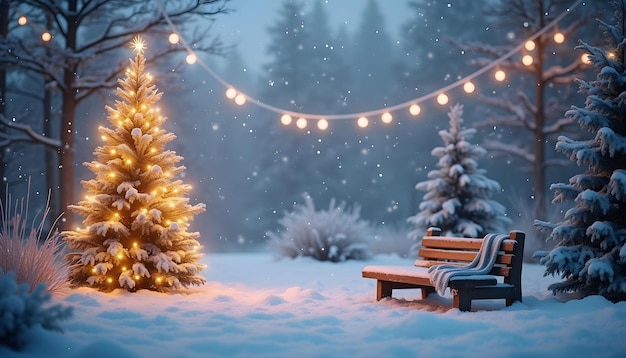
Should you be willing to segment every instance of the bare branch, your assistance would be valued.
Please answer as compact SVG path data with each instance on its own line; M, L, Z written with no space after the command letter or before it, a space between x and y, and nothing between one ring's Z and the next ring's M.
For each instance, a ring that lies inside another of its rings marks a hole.
M530 153L527 149L513 144L507 144L497 141L490 141L485 141L484 146L487 150L501 152L517 157L533 164L535 158L534 154Z
M29 142L42 144L48 147L56 149L62 146L61 140L52 139L39 134L34 131L31 126L17 123L16 122L8 121L4 116L0 115L0 126L10 128L26 135L12 135L5 131L0 131L0 145L5 146L15 142Z

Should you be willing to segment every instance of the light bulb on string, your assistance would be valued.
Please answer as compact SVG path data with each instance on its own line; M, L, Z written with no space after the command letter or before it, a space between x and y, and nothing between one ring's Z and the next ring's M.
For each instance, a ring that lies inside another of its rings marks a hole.
M359 117L357 121L357 125L361 128L366 128L368 126L369 122L369 121L366 117L362 116L363 117Z
M463 86L464 91L469 94L469 93L473 93L475 90L475 85L470 81L466 82L465 82Z
M522 63L526 66L531 66L533 64L534 60L532 56L527 54L522 57Z
M531 51L533 51L535 49L536 45L534 41L532 40L528 40L525 44L524 46L526 50Z
M414 116L416 116L420 114L421 112L421 107L417 104L412 104L409 108L409 113Z
M494 75L494 77L497 81L501 82L505 80L506 78L506 74L505 72L501 70L497 70Z
M246 103L246 99L245 95L241 94L238 94L235 98L234 100L236 104L241 106L245 104Z
M225 93L226 97L230 99L234 99L237 95L237 91L234 88L230 87L232 88L228 88Z
M23 15L19 17L17 21L18 23L18 25L22 26L26 25L26 24L28 21L27 17Z
M286 126L291 124L292 122L292 117L290 115L286 114L282 115L280 120L282 124Z
M585 53L586 54L581 55L581 62L584 64L591 64L591 62L589 54Z
M393 117L390 112L386 112L381 115L381 121L386 124L392 123Z
M553 38L554 42L558 44L562 44L565 40L565 35L561 32L556 32L553 36Z
M300 129L303 129L307 127L308 123L308 121L304 118L300 117L302 118L298 118L296 122L296 126Z
M441 105L446 105L449 101L449 99L447 95L443 93L442 93L437 96L437 103Z
M41 37L42 41L47 42L49 42L52 38L52 36L50 32L48 31L44 31L41 35Z
M186 56L186 62L191 65L191 64L195 64L197 61L197 56L195 54L191 53Z
M171 44L177 44L179 42L180 38L178 34L174 32L169 35L168 40Z
M322 118L323 119L318 120L317 125L318 129L322 130L323 131L329 128L329 124L327 120Z

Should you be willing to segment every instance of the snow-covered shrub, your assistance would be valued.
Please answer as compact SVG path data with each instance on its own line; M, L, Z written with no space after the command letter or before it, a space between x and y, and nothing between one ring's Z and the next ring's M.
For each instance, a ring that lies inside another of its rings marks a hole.
M46 237L42 238L45 222L50 209L47 205L36 227L37 220L32 220L32 226L28 228L28 197L16 201L14 209L11 208L11 196L7 195L6 204L0 203L0 216L2 220L0 227L0 268L6 272L14 272L17 282L26 284L31 291L38 285L44 283L50 293L58 293L68 288L67 273L68 265L63 256L63 240L57 232L49 232Z
M374 254L396 254L401 257L413 257L417 256L416 248L413 248L415 241L409 238L408 234L410 230L406 224L401 223L397 225L388 225L377 227L374 238L370 241L370 251Z
M367 259L370 255L368 243L372 235L370 225L365 221L360 219L360 207L347 208L344 201L339 206L335 206L335 199L331 200L328 210L316 211L311 197L305 194L305 205L296 205L293 212L287 213L278 222L285 228L278 233L268 232L269 246L281 256L294 258L298 256L309 256L321 261L328 261L337 262L351 259L358 260Z
M47 330L62 331L60 321L68 319L72 316L72 308L57 304L48 306L51 296L47 291L44 283L31 290L27 284L18 284L12 271L5 275L0 269L0 345L4 345L16 350L27 344L31 339L31 332L35 327L40 326Z

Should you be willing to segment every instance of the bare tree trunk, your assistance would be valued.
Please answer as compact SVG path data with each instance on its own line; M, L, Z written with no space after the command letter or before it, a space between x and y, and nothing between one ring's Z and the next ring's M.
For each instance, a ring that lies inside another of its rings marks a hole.
M545 137L544 133L545 119L545 85L543 77L544 75L544 60L545 35L541 35L537 40L536 56L535 77L536 86L535 91L535 96L536 112L535 110L534 151L535 159L533 165L533 177L535 208L535 218L542 220L546 220L546 208L545 147ZM540 23L539 27L543 28L545 24L543 13L544 11L544 1L540 0L538 5L539 19Z
M65 219L62 228L65 230L75 227L74 223L75 219L73 214L67 210L68 205L74 204L74 126L75 112L77 105L77 101L73 89L76 78L76 72L78 67L75 59L69 58L65 67L63 76L64 88L62 99L62 111L60 127L60 136L62 146L59 151L60 177L59 176L60 194L60 211L65 212L64 217ZM66 38L66 48L70 54L75 52L76 48L77 32L76 14L77 6L77 0L68 0L68 20Z
M6 100L7 78L6 64L0 63L0 114L6 118ZM9 23L9 0L0 0L0 35L4 39L6 39L8 35ZM5 182L7 161L5 155L6 151L4 146L0 146L0 199L6 198L7 183ZM1 131L6 131L6 129L2 127Z

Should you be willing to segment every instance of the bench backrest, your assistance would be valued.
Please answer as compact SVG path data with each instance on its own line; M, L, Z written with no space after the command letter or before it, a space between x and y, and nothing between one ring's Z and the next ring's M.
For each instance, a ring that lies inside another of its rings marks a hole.
M440 236L442 231L438 228L429 228L426 236L423 237L418 254L422 259L416 260L416 265L428 267L441 264L451 264L466 265L473 261L477 254L481 246L483 238L465 238ZM495 264L490 274L504 277L504 282L517 285L521 283L521 271L522 267L525 233L520 231L510 231L509 238L503 241Z

